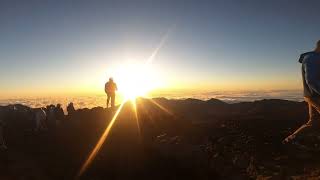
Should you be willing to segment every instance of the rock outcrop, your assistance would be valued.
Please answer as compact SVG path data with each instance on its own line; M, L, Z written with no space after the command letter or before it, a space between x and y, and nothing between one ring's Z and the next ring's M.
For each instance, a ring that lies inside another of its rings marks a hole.
M178 100L170 100L163 98L158 98L153 100L140 98L136 102L137 114L130 102L125 104L114 124L110 133L96 157L87 170L80 178L85 179L219 179L304 179L318 177L320 173L319 162L320 136L315 133L303 140L304 148L280 144L282 139L292 132L307 120L307 108L305 102L296 102L281 100L266 100L233 104L228 104L215 99L204 101L194 99ZM0 108L4 138L7 148L0 151L0 179L73 179L78 173L80 168L96 144L116 111L99 107L91 109L76 109L53 128L49 126L46 131L32 132L31 113L31 108L20 105L11 105Z

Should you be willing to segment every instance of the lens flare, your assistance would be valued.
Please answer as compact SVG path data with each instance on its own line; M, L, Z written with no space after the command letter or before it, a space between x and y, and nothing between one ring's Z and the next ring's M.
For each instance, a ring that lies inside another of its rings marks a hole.
M153 60L168 39L170 28L163 37L158 45L144 64L138 65L133 64L121 67L119 71L115 73L115 77L117 77L118 86L120 90L119 90L124 96L124 100L119 107L96 145L82 166L76 178L80 178L81 176L87 169L95 158L104 143L107 139L110 132L115 122L125 103L129 100L131 100L139 133L140 136L140 127L137 110L136 99L139 96L144 96L149 91L155 88L159 84L154 84L159 81L154 75L154 70L150 67ZM168 110L156 102L152 100L150 101L159 107L159 108L172 115L172 113Z
M151 103L152 102L154 104L158 107L165 112L170 115L175 115L173 113L166 108L161 105L155 101L151 99L149 99Z
M131 100L132 105L134 112L137 125L139 136L141 136L140 125L138 117L137 108L136 100L134 99L135 100Z
M85 162L81 168L81 169L77 177L80 177L86 170L95 158L97 154L101 148L104 143L107 139L111 129L112 129L113 125L115 122L122 108L125 103L125 100L119 107L113 117L106 129L100 138L98 142L94 148Z
M160 42L152 53L148 59L147 58L146 64L151 64L158 53L163 46L166 42L169 37L171 30L172 32L174 28L175 30L176 25L174 24L171 28L170 27L161 39Z

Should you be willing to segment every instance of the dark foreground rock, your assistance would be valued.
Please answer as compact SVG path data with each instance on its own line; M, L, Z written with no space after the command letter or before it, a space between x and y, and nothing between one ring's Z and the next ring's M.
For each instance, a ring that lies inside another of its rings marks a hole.
M302 140L307 148L300 148L281 144L282 139L292 132L307 120L307 108L305 102L295 102L280 100L265 100L253 102L230 104L214 99L203 101L193 99L181 100L169 100L161 98L152 100L146 99L137 99L137 113L136 115L130 102L126 103L121 111L100 151L80 179L244 179L301 179L316 178L320 176L320 155L318 151L320 143L319 137L316 133ZM74 179L108 125L114 114L114 110L99 108L77 110L60 122L54 128L50 127L43 131L33 131L30 115L30 108L20 105L1 107L1 116L4 120L3 133L7 149L0 150L0 179Z

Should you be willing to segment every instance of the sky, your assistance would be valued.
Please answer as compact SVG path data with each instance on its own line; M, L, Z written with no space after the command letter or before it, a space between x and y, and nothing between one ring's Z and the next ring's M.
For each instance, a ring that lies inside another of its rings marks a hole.
M130 63L144 63L163 41L161 48L153 58L152 66L162 84L159 89L208 91L219 90L252 90L301 89L300 65L297 61L300 53L313 50L316 41L320 39L320 32L319 13L320 1L316 0L219 0L203 1L199 0L189 1L160 0L156 1L122 0L110 1L86 0L88 1L31 0L27 1L4 0L0 2L0 97L26 96L37 95L49 96L53 95L103 93L104 84L110 74L117 80L116 76L112 75L112 69Z

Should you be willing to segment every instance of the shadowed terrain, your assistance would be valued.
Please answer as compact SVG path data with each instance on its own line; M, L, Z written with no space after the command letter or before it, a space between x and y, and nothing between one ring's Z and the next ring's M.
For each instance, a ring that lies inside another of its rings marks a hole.
M281 100L265 100L232 104L228 104L216 99L205 101L195 99L175 100L169 100L161 98L151 100L141 98L136 100L137 115L131 102L127 102L122 109L102 147L95 158L79 179L215 179L262 179L270 177L276 179L302 179L320 176L318 145L320 142L316 134L302 141L309 149L300 149L296 147L281 144L281 140L307 120L307 108L305 103ZM4 135L8 149L0 151L0 179L72 179L76 177L79 171L108 125L116 111L99 107L91 109L79 109L73 114L68 116L54 128L50 128L46 131L38 132L32 132L27 110L31 108L20 105L0 107L5 121Z

